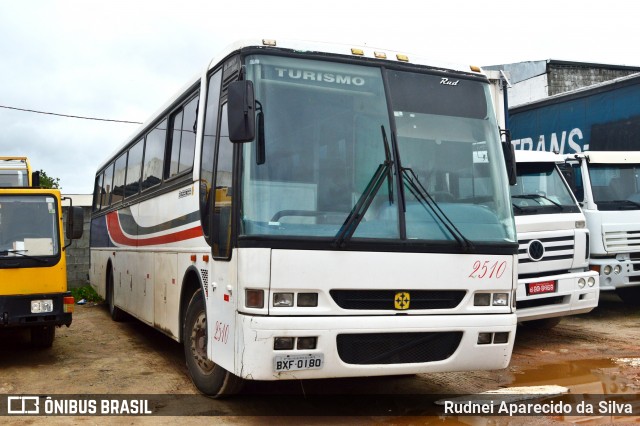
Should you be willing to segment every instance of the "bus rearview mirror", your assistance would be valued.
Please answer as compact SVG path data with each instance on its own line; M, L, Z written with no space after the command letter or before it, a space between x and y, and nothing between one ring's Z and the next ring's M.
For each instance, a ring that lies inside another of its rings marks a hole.
M231 142L243 143L252 141L255 137L256 122L255 115L255 98L253 85L252 81L247 80L232 82L228 88L228 116L229 138Z

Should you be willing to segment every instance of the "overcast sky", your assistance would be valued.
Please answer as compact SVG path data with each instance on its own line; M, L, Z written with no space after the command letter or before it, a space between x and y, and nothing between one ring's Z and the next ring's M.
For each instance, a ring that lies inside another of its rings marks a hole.
M70 115L143 122L223 48L234 41L247 38L280 38L331 41L392 49L454 63L488 65L549 59L640 66L635 3L624 0L594 1L590 0L430 1L376 1L322 0L318 1L192 0L0 0L0 105ZM60 117L0 108L0 155L28 155L34 169L44 169L49 176L60 178L63 193L91 193L97 166L137 129L137 125Z

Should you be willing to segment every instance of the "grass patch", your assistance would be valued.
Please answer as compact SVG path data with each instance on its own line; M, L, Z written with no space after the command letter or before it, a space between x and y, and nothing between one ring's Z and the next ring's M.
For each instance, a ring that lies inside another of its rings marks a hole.
M88 302L102 302L103 300L90 285L78 288L74 288L69 290L75 299L76 303L81 300L84 299Z

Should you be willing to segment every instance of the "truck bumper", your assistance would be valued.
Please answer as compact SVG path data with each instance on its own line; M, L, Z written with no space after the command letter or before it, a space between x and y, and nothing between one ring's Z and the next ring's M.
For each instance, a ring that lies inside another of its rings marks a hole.
M23 295L11 296L0 296L0 328L7 327L31 327L47 325L53 325L60 326L64 325L69 326L72 321L73 304L70 308L65 309L64 300L65 297L72 297L70 292L64 293ZM32 301L42 301L47 300L52 301L52 310L49 312L32 312Z
M640 260L635 260L627 259L628 255L619 255L614 258L590 258L590 267L598 269L600 274L600 288L607 291L640 285Z
M518 285L516 295L516 312L519 322L525 321L586 313L597 307L600 289L598 275L595 271L582 272L553 275L543 277L523 279L518 280ZM543 282L554 281L556 285L554 292L537 294L529 294L528 289L530 284ZM586 283L591 276L596 280L592 287ZM579 284L581 277L586 282L582 289Z
M239 331L244 329L244 335L237 336L240 349L236 353L234 373L240 377L261 380L302 379L395 375L440 372L479 370L492 370L506 368L510 361L517 323L516 314L462 315L300 317L265 317L238 315ZM290 371L278 371L278 361L284 358L299 359L303 357L322 357L321 368ZM300 350L295 348L287 350L274 350L275 337L316 337L317 346L313 349Z

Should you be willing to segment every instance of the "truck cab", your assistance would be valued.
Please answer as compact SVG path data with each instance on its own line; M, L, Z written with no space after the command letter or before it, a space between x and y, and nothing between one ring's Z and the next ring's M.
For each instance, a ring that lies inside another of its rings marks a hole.
M589 230L592 236L590 243L591 258L590 267L600 275L600 289L607 291L615 291L626 304L640 305L640 218L640 152L630 151L588 151L580 154L571 154L566 156L566 167L562 168L584 212Z
M51 346L55 337L55 327L71 325L75 299L67 289L65 249L65 236L68 241L82 236L83 218L82 208L70 206L67 217L66 236L63 232L62 198L59 190L31 187L28 164L25 158L23 163L27 168L12 167L17 164L15 160L0 160L0 330L22 328L30 330L32 346L44 348Z
M517 170L517 184L511 187L511 199L514 212L519 245L518 264L518 285L516 294L517 318L522 325L537 328L550 328L558 324L563 316L589 312L598 305L599 291L598 273L589 270L589 230L586 225L586 219L557 165L563 162L563 156L550 152L517 150L516 154Z

